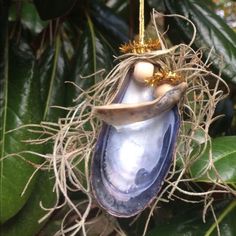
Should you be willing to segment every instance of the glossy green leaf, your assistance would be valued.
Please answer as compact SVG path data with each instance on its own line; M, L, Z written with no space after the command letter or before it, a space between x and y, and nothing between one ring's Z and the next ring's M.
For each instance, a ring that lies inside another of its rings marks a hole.
M36 7L41 18L41 19L46 20L52 19L63 16L69 13L74 6L77 1L78 0L65 0L67 1L61 0L35 0L33 1Z
M3 108L4 106L5 101L4 96L6 86L5 85L7 80L8 74L8 69L7 71L8 65L8 5L4 2L1 1L0 4L0 134L1 138L3 136L2 131L3 133L3 123L2 121L4 118L5 113ZM0 148L2 144L0 141Z
M150 6L150 7L154 8L159 11L164 11L165 10L164 1L165 0L149 0L147 1Z
M39 68L41 88L40 91L43 107L44 109L43 120L57 121L57 118L64 117L65 113L62 109L52 108L52 106L65 106L65 83L69 70L69 63L61 42L61 40L58 35L53 46L49 46L41 57L39 61Z
M44 120L55 121L59 118L64 116L63 110L50 108L52 105L65 106L65 77L68 71L68 62L62 47L61 42L59 36L53 46L49 46L41 57L38 64L40 76L40 92L41 100L44 113L43 117ZM20 235L23 231L25 236L35 235L43 226L45 222L39 224L37 221L47 213L39 206L39 202L42 201L45 207L51 207L55 199L55 193L52 192L54 179L50 177L47 172L43 172L37 180L36 186L33 190L31 195L24 207L20 211L19 213L5 223L2 228L3 235L9 236ZM44 145L42 151L42 152L47 153L51 151L50 145Z
M34 4L26 2L27 3L22 3L20 10L20 14L19 11L19 6L18 8L19 3L17 3L11 4L10 12L9 16L9 20L12 21L16 21L18 16L19 18L20 16L21 25L29 29L31 33L37 34L40 33L47 24L49 22L43 21L41 20L36 9Z
M47 221L38 222L47 212L41 208L40 204L47 208L53 207L55 200L55 195L52 191L54 182L52 176L47 172L41 172L36 184L30 197L25 205L18 214L1 226L1 236L15 236L20 235L29 236L36 235L38 232L44 225Z
M113 50L110 46L108 42L95 28L92 22L89 19L87 24L83 33L81 37L79 47L74 57L73 61L72 70L72 74L69 79L74 82L79 86L84 89L85 89L91 86L95 83L101 80L104 76L104 75L110 71L113 65ZM72 105L72 100L77 97L80 92L79 90L75 88L70 86L68 89L67 99L68 105ZM84 76L89 76L102 69L105 69L105 74L102 75L100 74L87 78L81 78Z
M52 121L60 117L63 117L64 113L62 110L49 108L52 105L56 105L65 106L65 76L68 71L68 64L59 37L58 37L54 46L50 46L41 57L38 66L39 66L40 80L36 77L38 84L40 81L40 86L36 87L39 91L38 95L40 95L37 99L42 105L42 109L44 112L44 119ZM53 179L49 179L48 173L42 173L39 179L37 179L37 184L24 207L13 217L4 224L1 231L7 236L18 235L24 231L24 235L34 235L43 227L44 223L39 224L38 221L46 212L39 207L39 200L46 204L46 207L51 207L55 197L55 193L52 192L53 187L52 183ZM50 152L50 146L45 145L41 148L41 152Z
M135 1L119 0L109 0L111 1L107 1L106 5L113 10L115 14L116 14L120 17L126 22L129 27L129 37L133 37L135 35L133 34L138 34L139 28L139 24L136 23L139 22L139 1ZM149 24L150 18L151 13L150 15L151 10L149 6L148 1L145 0L144 2L145 12L144 10L145 25Z
M206 235L213 223L214 225L214 220L211 213L207 214L206 219L206 223L203 222L202 217L202 206L198 206L198 207L184 204L186 205L178 209L178 211L173 212L171 216L172 216L170 220L165 221L155 227L147 236L199 236ZM221 235L234 236L236 233L236 226L235 228L236 220L235 216L236 212L236 209L234 208L223 218L219 225L220 229ZM219 201L215 207L217 217L219 217L227 206L228 205L220 203ZM215 227L212 232L213 233L207 236L214 236L218 234Z
M116 43L116 45L126 42L129 40L129 29L127 23L120 17L116 14L108 7L99 1L91 1L90 4L91 10L91 14L94 24L96 24L97 29L104 33L106 33L107 37L111 40L111 44ZM109 20L110 23L108 23L108 18Z
M235 169L236 163L236 136L225 136L227 137L222 137L216 138L212 140L212 156L213 162L217 172L222 180L227 183L236 183L236 167ZM209 147L208 147L204 154L191 166L191 176L198 179L196 180L198 181L211 182L211 180L205 175L201 176L204 171L206 171L206 169L209 164ZM214 170L212 169L208 171L208 172L210 176L213 180L217 180L217 176Z
M5 128L5 124L4 120L6 115L6 109L4 109L6 102L7 85L8 79L8 53L9 55L8 48L8 5L4 4L6 3L2 1L0 3L0 159L3 155L2 145L3 146L4 145L3 140L4 132ZM1 160L0 161L0 195L1 197L2 196L4 191L3 189L1 173L3 168L3 164ZM0 198L0 224L4 216L3 209L4 211L3 203Z
M136 220L135 219L134 221L135 217L125 218L117 218L118 221L120 226L122 227L122 229L126 234L127 235L136 235L134 236L142 235L143 230L144 230L147 219L149 215L150 211L151 210L147 209L146 210L142 212Z
M211 137L222 136L223 134L228 135L232 134L231 129L232 122L234 114L234 106L232 101L230 98L226 98L218 103L215 110L214 115L214 117L221 116L220 118L219 118L211 124L210 128L209 133Z
M5 57L8 64L7 68L5 70L3 99L4 104L0 107L2 116L1 125L0 124L2 130L0 139L1 141L0 151L1 155L1 193L0 197L1 213L0 221L3 222L15 215L23 206L31 194L36 178L33 178L23 196L21 194L25 186L35 169L35 167L30 163L40 163L41 160L32 155L26 154L18 155L18 153L26 150L35 151L40 151L40 148L28 144L22 141L27 139L36 138L36 136L28 132L26 128L22 128L11 132L8 132L23 125L33 123L38 123L42 116L42 110L39 91L39 80L35 71L35 58L30 48L26 43L20 42L19 45L11 44L9 52L9 58ZM2 158L8 155L12 155L6 158Z
M130 3L128 1L124 0L109 0L106 2L106 6L107 6L113 10L114 10L118 15L123 16L125 12L126 14L128 11L129 5ZM123 17L125 18L129 16L127 16L127 15Z
M75 23L74 21L72 25L69 21L65 21L62 25L62 27L64 34L65 38L64 36L62 40L61 40L63 45L63 49L65 53L67 58L70 60L73 56L75 52L75 45L78 45L78 35L77 28Z
M225 21L208 8L207 4L202 0L185 0L181 1L175 0L164 0L169 13L172 14L178 14L182 15L186 17L194 23L197 29L196 39L193 45L195 49L202 48L208 49L208 50L204 50L204 57L207 58L209 54L209 50L213 48L213 50L210 56L210 61L212 64L212 69L216 71L222 70L222 77L225 79L236 83L236 33L227 25ZM175 43L183 42L189 43L191 39L193 31L192 26L188 22L176 17L167 18L167 25L171 28L168 32L171 41Z

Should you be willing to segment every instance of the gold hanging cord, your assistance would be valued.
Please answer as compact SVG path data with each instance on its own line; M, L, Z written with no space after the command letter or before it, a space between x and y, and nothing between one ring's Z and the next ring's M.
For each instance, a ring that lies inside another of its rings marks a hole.
M145 41L145 28L144 9L144 0L139 0L139 36L138 40L135 40L131 42L124 44L120 46L120 51L123 53L136 53L140 54L151 51L156 50L159 48L160 48L160 43L158 39L149 39Z
M144 24L145 26L144 22L145 24L144 19L144 0L139 0L139 41L140 45L144 45L144 33L145 31L144 26L145 28Z

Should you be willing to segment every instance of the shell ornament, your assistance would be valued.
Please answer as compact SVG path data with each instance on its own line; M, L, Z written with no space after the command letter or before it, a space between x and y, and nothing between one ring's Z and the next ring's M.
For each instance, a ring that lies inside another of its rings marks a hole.
M94 115L104 122L97 140L91 166L91 183L94 197L101 207L105 209L109 214L119 217L130 217L135 215L145 209L158 194L170 168L176 144L177 137L180 124L180 118L177 105L180 100L183 96L187 86L186 82L181 78L171 72L165 72L155 67L155 65L147 61L139 61L128 71L121 83L118 91L110 104L99 106L94 106L93 111ZM175 83L170 82L175 78ZM159 72L155 72L156 68Z
M56 194L56 203L40 221L44 220L56 210L61 208L62 212L69 207L69 211L63 218L59 234L70 235L86 234L93 228L104 225L101 234L110 226L121 235L126 235L119 225L119 221L110 215L118 217L132 217L142 212L145 208L150 207L149 215L146 219L143 235L145 235L151 217L159 201L167 196L167 200L176 198L189 201L189 196L196 196L196 202L204 202L205 207L209 208L208 202L212 203L212 191L218 192L220 184L217 178L216 190L212 189L206 192L196 192L189 187L190 180L196 180L196 176L190 176L190 167L207 150L210 137L208 133L210 125L216 119L213 115L217 103L228 95L221 90L229 91L227 85L220 77L209 70L211 62L202 60L203 54L199 51L195 51L191 46L196 35L196 29L190 20L181 16L173 15L189 22L193 27L193 37L189 44L169 45L164 36L159 33L156 22L161 15L153 10L153 25L156 39L148 39L131 42L121 46L121 55L116 58L116 64L105 77L100 70L89 76L81 75L80 79L89 79L97 76L96 83L85 89L72 83L79 91L79 95L75 100L76 106L63 108L63 111L68 110L66 117L59 119L56 123L43 121L39 131L37 125L35 132L40 134L40 138L32 141L37 144L53 142L53 152L48 154L37 154L46 158L42 168L53 172L55 181L53 189ZM74 198L76 193L83 193L82 197ZM206 168L213 169L210 163ZM191 151L195 149L196 153Z

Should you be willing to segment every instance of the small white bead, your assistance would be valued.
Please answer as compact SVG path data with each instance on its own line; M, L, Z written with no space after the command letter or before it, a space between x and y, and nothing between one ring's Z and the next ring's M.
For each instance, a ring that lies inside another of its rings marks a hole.
M169 84L163 84L159 86L154 89L154 95L156 98L161 97L167 92L173 88L173 86Z
M145 83L145 80L148 79L148 78L153 76L154 72L154 65L152 63L148 62L140 62L142 61L135 63L133 75L135 80L141 83Z

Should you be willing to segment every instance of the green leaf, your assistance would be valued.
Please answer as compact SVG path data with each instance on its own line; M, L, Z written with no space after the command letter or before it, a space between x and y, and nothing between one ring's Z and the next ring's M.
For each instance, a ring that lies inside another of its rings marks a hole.
M7 87L5 85L7 80L8 74L8 6L5 2L1 1L0 4L0 137L4 136L2 135L3 130L3 121L5 114L3 109L5 100L4 99L4 95L5 91L3 90ZM0 141L0 148L2 144Z
M42 116L42 110L39 89L39 79L34 77L38 76L35 72L35 58L30 48L26 43L20 42L19 46L12 44L9 51L9 59L6 52L6 63L4 81L3 106L0 107L3 119L1 119L1 144L0 148L1 158L1 190L0 199L1 213L0 222L4 222L16 214L23 206L25 204L31 193L36 180L36 178L33 178L27 188L25 195L21 196L23 190L35 168L31 163L40 163L41 160L32 155L27 154L18 155L18 153L28 150L38 152L40 149L22 141L27 139L36 138L34 134L29 133L25 127L11 132L10 131L26 124L38 123ZM2 157L12 154L6 158Z
M86 89L102 79L105 75L98 74L94 76L87 78L81 78L81 76L88 76L102 69L105 69L105 73L108 73L111 69L113 65L113 50L110 46L107 40L95 29L93 24L90 19L89 19L80 40L80 44L78 49L73 60L72 70L72 74L69 79L85 90ZM79 95L80 91L79 91L72 86L68 87L67 102L68 105L71 105L73 99Z
M226 99L220 101L217 105L214 113L214 117L221 116L222 116L212 123L210 127L209 133L211 137L222 136L222 134L225 134L226 136L232 134L231 127L233 119L234 113L234 105L231 99L230 98L226 98Z
M33 1L35 5L42 20L47 20L52 19L63 16L69 13L72 9L77 1L78 0L65 0L67 1L61 0L35 0Z
M185 205L178 209L178 211L172 212L171 219L166 221L162 222L162 224L158 224L147 236L194 236L206 235L208 230L214 222L213 218L211 214L206 214L206 223L203 223L202 218L202 206L191 206L185 204ZM235 216L236 212L236 208L234 208L222 219L223 221L219 223L221 235L233 236L236 235L236 226L235 228L236 220ZM215 208L218 217L223 212L226 205L221 203L223 202L218 202ZM216 227L210 235L217 235Z
M165 9L164 0L149 0L147 1L150 6L150 7L154 8L159 11L165 11Z
M220 179L227 183L236 183L236 144L235 146L236 140L236 136L229 136L223 137L216 138L212 140L212 157L215 168L220 177ZM197 181L212 182L206 175L201 176L208 166L210 161L209 156L209 145L204 153L191 167L190 171L193 178L197 178ZM208 171L210 177L214 180L218 179L215 171L212 169Z
M113 10L113 11L120 16L124 16L124 18L127 18L129 16L127 15L128 11L130 2L125 0L111 0L106 2L106 6L107 6Z
M68 71L68 64L67 59L63 50L59 36L58 36L55 42L51 47L50 44L38 62L40 78L40 94L42 99L38 98L42 105L44 112L44 120L55 121L60 117L63 117L64 113L62 109L53 109L49 107L53 105L65 106L65 83L64 85L65 76ZM46 172L42 172L34 188L30 197L23 208L13 217L4 224L2 228L2 233L7 236L20 235L23 231L25 236L35 235L43 226L45 222L39 224L37 221L47 213L38 205L41 200L46 208L51 207L55 199L55 193L52 192L54 179ZM46 153L50 152L51 148L50 145L44 145L44 151L42 148L42 152Z
M16 21L18 16L20 17L21 24L25 27L29 29L31 32L32 33L37 34L41 32L46 26L48 22L44 21L41 20L36 9L34 4L26 2L21 4L20 12L17 11L19 11L18 7L19 3L15 3L11 4L10 12L9 16L9 20L12 21Z
M2 148L4 144L4 140L3 138L5 130L6 125L4 121L6 118L6 108L5 110L6 102L7 89L8 77L8 24L8 10L9 8L6 2L1 1L0 4L0 158L3 154ZM3 195L3 186L1 174L3 169L3 164L1 160L0 161L0 224L4 216L3 211L4 209L3 204L1 200L1 196Z
M38 232L44 225L46 221L40 223L38 222L47 212L41 208L40 203L41 203L43 207L49 208L52 207L55 200L55 195L52 191L54 182L52 177L49 173L44 171L40 173L40 175L31 195L24 207L20 211L18 214L1 226L1 236L15 236L24 234L24 236L29 236L36 235Z
M39 69L40 78L34 77L34 82L37 86L37 90L36 94L30 94L30 98L35 99L35 95L38 94L37 100L42 106L41 111L44 111L44 119L51 121L63 116L64 112L58 109L50 109L50 105L56 105L65 106L65 83L64 85L65 76L68 71L68 63L59 38L58 36L54 45L49 47L42 56L38 65ZM42 173L39 179L37 179L37 186L32 191L32 193L26 203L20 211L3 225L2 230L3 234L8 236L18 235L24 232L24 235L35 235L45 223L38 224L38 221L46 212L40 208L39 203L41 200L47 204L46 207L51 207L55 197L55 193L52 192L53 187L52 183L49 179L48 173ZM40 147L40 153L47 152L51 149L49 145L42 147ZM14 192L10 189L8 195L14 196ZM31 57L33 66L35 66L35 60ZM38 68L34 68L35 72ZM22 68L25 68L25 64Z
M56 121L60 117L64 117L65 113L62 109L51 108L54 106L65 106L65 83L69 70L69 63L66 55L63 48L60 37L58 35L53 46L49 46L41 57L39 61L39 68L41 88L40 91L42 102L44 109L43 120L50 120L50 122Z
M94 24L96 24L97 29L101 31L104 35L104 32L110 40L111 42L117 44L114 46L119 46L119 44L126 42L129 40L129 29L127 23L120 17L116 14L108 7L98 1L92 1L90 2L91 12L91 16L93 20ZM108 23L108 18L109 20L110 23Z
M214 49L210 55L210 61L212 64L212 69L217 72L222 69L222 78L236 83L236 33L227 25L225 21L208 8L207 4L202 0L185 0L181 1L175 0L165 0L166 6L170 14L179 14L184 16L190 20L194 23L197 29L197 33L196 38L193 45L195 49L202 48L209 49L204 51L204 57L207 58L209 54L209 51L212 47ZM192 26L186 21L177 17L167 17L167 25L171 28L168 32L171 41L175 43L183 42L189 43L191 39L193 31Z
M172 218L167 221L161 223L163 224L159 224L146 236L157 236L155 235L162 236L202 236L209 226L209 223L208 225L203 223L201 217L202 211L203 210L198 207L188 206L188 208L186 207L179 211L174 213ZM212 219L211 222L212 224Z
M128 26L129 24L129 36L133 38L134 34L138 34L139 30L139 24L136 22L139 22L139 1L116 0L113 0L107 2L106 5L111 8L114 12L116 14L127 23ZM144 3L145 12L144 10L145 25L149 25L148 24L150 20L150 14L151 10L149 6L148 1L145 0Z

